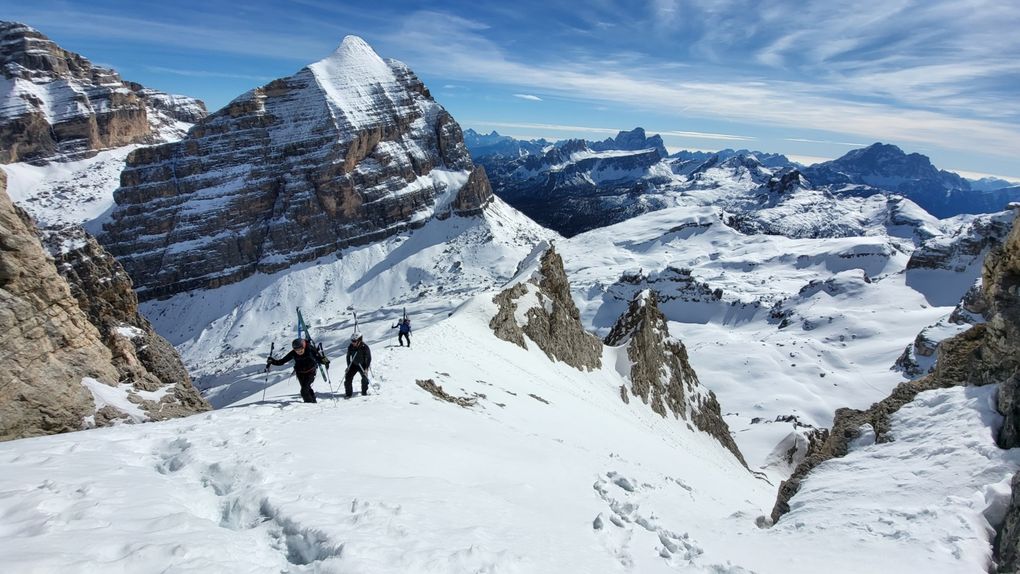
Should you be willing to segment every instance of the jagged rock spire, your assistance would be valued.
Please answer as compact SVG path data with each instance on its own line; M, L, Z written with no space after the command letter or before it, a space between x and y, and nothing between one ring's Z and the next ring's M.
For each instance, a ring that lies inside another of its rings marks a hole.
M629 393L639 398L655 412L664 417L671 416L690 421L697 428L713 436L747 466L721 415L719 405L714 393L702 387L693 368L690 364L686 348L680 340L670 336L666 318L659 309L657 294L650 289L638 293L604 340L605 344L612 346L626 345L631 365ZM628 389L621 389L621 396L628 401Z

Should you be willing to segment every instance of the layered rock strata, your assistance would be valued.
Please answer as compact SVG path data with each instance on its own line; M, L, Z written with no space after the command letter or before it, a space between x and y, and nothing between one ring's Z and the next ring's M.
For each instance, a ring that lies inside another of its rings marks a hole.
M153 332L138 314L129 281L123 271L118 272L115 261L93 241L84 243L76 253L68 253L61 264L68 276L73 276L74 288L68 284L42 246L33 223L25 213L11 203L5 191L6 178L0 170L0 354L6 363L0 373L0 440L66 432L123 420L156 420L193 413L210 408L195 391L174 350Z
M206 115L204 103L192 98L170 95L122 80L115 71L96 66L80 55L64 50L35 29L15 22L0 22L0 152L0 163L57 159L75 159L92 155L98 150L138 143L158 143L181 137L190 125Z
M658 306L658 299L654 291L645 290L638 293L604 340L605 344L611 346L625 346L631 366L629 394L638 397L655 412L664 418L670 416L688 421L700 430L714 437L742 463L746 464L721 414L719 404L713 392L702 387L689 361L686 348L680 340L670 336L667 321ZM628 391L625 386L620 392L624 401L629 402Z
M330 57L243 95L197 124L183 141L135 151L130 157L115 198L117 205L99 240L124 264L143 300L232 283L258 272L269 273L355 245L375 241L409 227L420 226L430 218L479 213L493 197L484 171L473 165L464 144L461 129L408 67L394 60L383 61L362 39L351 36Z

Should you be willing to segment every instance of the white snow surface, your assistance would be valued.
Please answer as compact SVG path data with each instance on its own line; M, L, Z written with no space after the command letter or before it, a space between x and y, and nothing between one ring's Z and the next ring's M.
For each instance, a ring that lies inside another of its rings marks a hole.
M748 472L713 439L657 415L638 401L620 402L614 360L621 349L605 348L604 369L588 374L551 361L533 344L530 351L496 339L486 325L496 308L487 294L472 298L446 320L415 332L411 350L376 342L370 396L334 401L319 380L320 404L299 403L293 378L274 376L263 401L259 392L228 408L184 419L0 443L0 551L10 572L271 572L558 573L595 572L813 573L981 571L988 554L988 520L1002 513L1003 481L1020 466L1017 453L997 450L991 434L999 421L991 406L994 388L927 392L893 418L894 443L857 447L846 458L828 463L806 481L790 515L772 529L758 529L754 519L770 510L775 488ZM413 383L431 377L451 395L475 397L477 405L468 409L435 399Z
M38 165L22 162L0 166L6 172L8 179L7 191L13 201L26 210L41 227L61 227L71 224L85 224L90 231L98 231L103 216L114 207L113 193L119 186L120 173L130 152L142 146L131 145L100 152L93 157L76 161L54 162Z

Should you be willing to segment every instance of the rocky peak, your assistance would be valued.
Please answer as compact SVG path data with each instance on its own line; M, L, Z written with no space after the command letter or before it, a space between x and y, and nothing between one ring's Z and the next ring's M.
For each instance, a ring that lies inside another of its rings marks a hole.
M580 314L571 296L569 282L563 267L562 259L551 245L542 241L522 263L516 276L505 290L493 298L499 310L489 323L497 337L527 349L526 336L543 350L550 359L561 361L580 370L593 370L601 367L602 344L598 338L584 330L580 320Z
M432 217L478 214L493 197L485 172L471 163L460 128L409 68L398 61L381 59L363 40L349 35L331 55L289 76L248 92L197 124L182 141L137 151L130 155L115 197L117 204L99 240L126 266L143 300L233 283L260 271L268 273L422 225Z
M630 150L635 151L647 149L654 149L660 158L666 158L669 154L660 135L656 134L651 137L647 137L644 128L638 127L630 131L620 131L615 138L608 138L601 142L590 142L590 148L596 151L617 150Z
M693 368L690 364L686 348L680 340L670 335L666 319L658 307L658 297L653 290L643 290L636 295L604 340L605 344L611 346L626 346L631 365L630 376L631 388L621 388L621 396L625 402L629 402L629 394L638 397L655 412L664 418L672 414L673 418L687 420L700 430L713 436L747 466L721 414L719 404L713 392L702 387Z
M121 79L115 71L93 65L83 56L64 50L35 29L16 22L0 22L0 59L3 69L0 85L0 164L29 160L75 159L92 155L98 150L136 143L156 143L180 137L195 120L205 115L205 107L200 101L182 96L170 96Z
M770 192L775 194L788 195L799 189L809 188L810 184L806 181L798 169L789 169L789 170L778 172L768 180L767 186Z

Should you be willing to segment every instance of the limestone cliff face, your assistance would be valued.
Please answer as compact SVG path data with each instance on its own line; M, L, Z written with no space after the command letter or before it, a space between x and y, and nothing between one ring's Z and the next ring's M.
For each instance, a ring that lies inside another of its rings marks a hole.
M192 123L205 115L205 104L192 98L168 95L122 79L112 70L95 66L84 57L64 50L39 32L25 25L13 22L0 22L0 95L0 163L57 159L73 159L93 155L97 150L137 143L157 143L180 137Z
M521 270L510 286L493 299L500 308L489 324L497 337L527 348L525 335L542 349L550 359L561 361L580 370L593 370L601 367L602 344L598 338L584 330L580 320L580 314L570 295L570 286L563 267L562 259L551 246L543 242L521 265Z
M102 251L94 240L84 241L75 251L62 255L60 265L75 285L69 285L46 252L29 217L11 203L5 191L7 178L0 170L0 356L4 357L4 369L0 369L0 440L72 431L122 420L156 420L198 412L209 408L192 386L173 348L153 333L138 312L129 280L110 255Z
M95 413L92 395L81 382L85 376L113 386L117 383L118 373L111 363L111 355L100 339L100 335L88 320L41 245L32 223L23 212L12 204L6 193L6 176L0 171L0 254L0 356L4 356L4 368L0 370L0 440L70 431L82 428L84 418Z
M646 290L638 293L604 340L605 345L615 346L626 345L627 354L631 364L629 393L639 398L655 412L664 417L670 416L689 421L700 430L713 436L742 463L746 464L721 414L719 404L713 392L702 387L693 368L689 362L686 348L680 340L670 336L666 319L659 309L655 291ZM621 389L621 397L628 402L628 389Z
M197 124L182 141L135 151L130 157L115 198L117 206L99 239L124 265L143 300L236 282L257 272L272 272L355 245L375 241L407 228L422 225L431 217L474 214L486 206L492 197L485 172L471 163L459 125L435 102L422 82L401 62L381 59L362 39L351 36L330 57L245 94Z
M210 406L195 388L179 355L170 343L156 333L148 321L138 312L138 301L130 278L119 263L91 236L82 230L71 228L50 237L59 244L50 246L60 273L67 281L80 307L101 333L102 339L113 355L113 363L118 370L120 384L130 384L133 390L159 394L159 399L141 399L138 404L151 420L163 420L210 410Z

